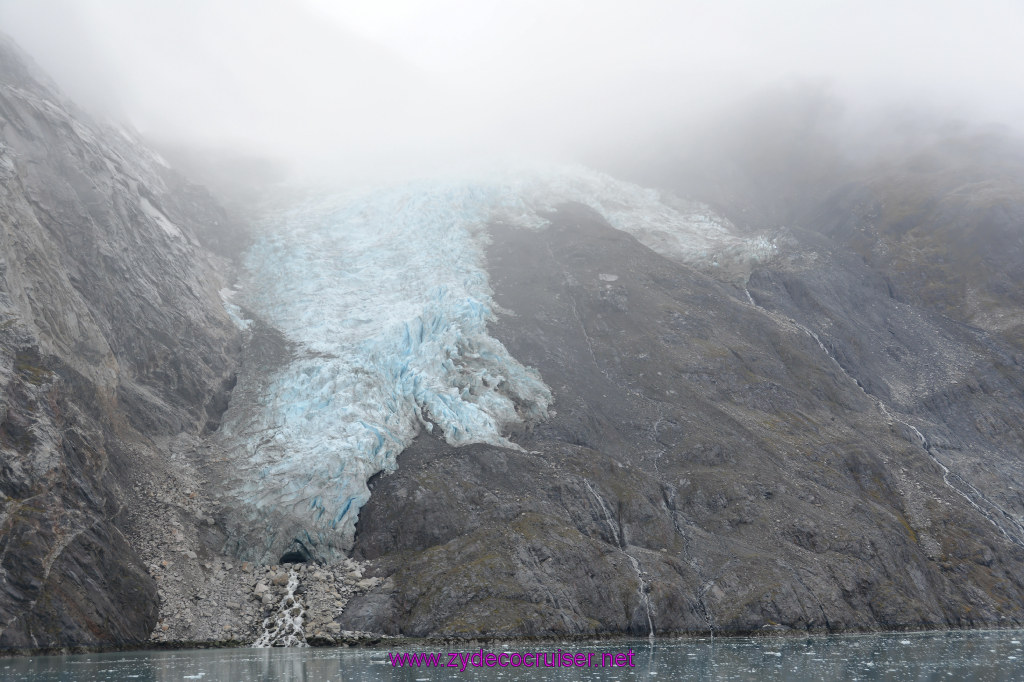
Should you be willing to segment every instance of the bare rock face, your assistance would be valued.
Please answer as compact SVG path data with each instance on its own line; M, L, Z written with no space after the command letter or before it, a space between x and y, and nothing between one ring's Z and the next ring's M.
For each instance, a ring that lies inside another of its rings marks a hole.
M227 262L215 262L202 241L222 242L234 227L221 210L200 191L182 192L183 182L128 132L96 124L66 101L8 40L0 37L0 648L33 648L144 642L156 621L157 588L126 539L125 510L135 507L139 481L169 467L162 443L170 436L216 428L231 387L238 336L218 297Z
M477 444L456 448L426 433L399 456L397 472L371 480L372 499L361 511L353 557L329 566L253 564L228 543L226 511L216 497L232 466L214 437L239 373L244 396L290 352L280 332L254 320L249 364L238 367L239 336L218 296L244 233L204 191L184 181L125 130L96 124L61 96L6 39L0 38L0 650L195 642L215 644L298 641L324 646L377 640L379 634L460 637L1001 626L1024 624L1024 320L1020 282L1024 274L1024 152L983 142L867 178L810 172L774 177L758 194L729 184L763 220L787 217L775 259L734 272L681 264L658 255L581 205L563 205L545 230L493 227L486 259L499 317L490 330L517 360L538 370L555 397L549 419L510 434L516 449Z
M496 300L510 314L501 316L492 331L522 363L536 367L555 395L552 419L515 437L523 452L476 445L456 449L425 435L399 457L398 471L373 480L371 501L361 511L355 556L375 560L375 574L390 580L349 603L339 623L345 628L409 635L473 636L874 629L1018 625L1024 622L1024 539L1020 442L1024 436L1024 379L1006 339L892 297L883 276L820 234L790 234L775 261L754 268L746 285L657 256L583 207L565 206L540 233L494 227L487 258Z

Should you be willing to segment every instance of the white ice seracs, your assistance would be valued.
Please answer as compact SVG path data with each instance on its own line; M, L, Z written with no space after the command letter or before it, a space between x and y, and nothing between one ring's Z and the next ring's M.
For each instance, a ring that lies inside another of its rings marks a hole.
M725 218L716 214L710 207L699 202L684 200L655 190L619 180L602 173L581 167L570 167L523 174L519 182L524 200L536 210L549 211L561 203L577 202L588 206L600 214L614 227L630 234L647 247L669 258L686 263L716 264L727 262L756 262L766 260L774 255L777 246L763 235L749 238L736 234L735 227Z
M545 418L552 393L536 372L519 364L486 329L494 308L484 263L487 224L496 220L530 229L544 229L544 214L565 201L583 202L603 215L612 225L677 259L709 261L729 249L755 257L774 248L734 236L727 223L700 206L664 204L655 192L581 168L500 174L472 181L436 180L360 192L326 193L269 217L264 233L247 255L248 282L237 296L243 306L279 329L295 347L294 357L257 389L259 408L227 420L224 431L242 445L235 454L239 481L227 494L266 545L246 549L251 558L273 559L299 542L315 558L330 559L351 548L359 510L369 497L368 478L395 465L396 458L423 427L438 427L449 444L485 443L515 448L503 434L506 425ZM234 302L225 294L225 304L242 321Z
M260 412L224 428L251 434L238 466L247 473L230 495L247 508L250 521L263 526L267 544L253 553L271 558L297 540L315 557L328 559L351 547L358 511L368 498L367 480L377 472L395 467L395 458L424 426L437 426L450 444L484 443L515 448L502 433L506 425L545 417L551 394L536 372L521 366L487 330L492 302L483 261L482 230L500 197L493 189L474 185L433 183L357 194L334 195L289 210L271 219L272 226L248 254L249 283L240 294L245 306L280 329L296 347L295 357L263 387Z

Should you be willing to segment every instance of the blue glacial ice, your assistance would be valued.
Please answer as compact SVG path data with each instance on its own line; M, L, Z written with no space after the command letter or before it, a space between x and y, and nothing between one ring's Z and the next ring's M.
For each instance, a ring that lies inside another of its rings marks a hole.
M493 314L491 294L483 264L483 228L502 197L493 189L482 185L428 183L362 193L332 194L269 216L267 229L247 256L248 281L239 295L244 307L278 328L295 346L294 358L260 388L259 410L229 419L225 434L241 443L237 467L246 473L229 494L266 536L266 547L250 548L249 555L268 559L297 539L317 558L329 559L350 548L359 509L368 499L367 479L381 470L393 469L397 456L423 427L438 429L452 446L478 442L516 448L502 433L507 424L544 419L552 395L536 372L519 364L486 329Z
M359 511L369 498L368 478L381 471L395 469L397 456L422 429L438 429L451 446L478 443L515 448L503 433L509 425L545 419L553 396L537 372L520 364L486 329L494 308L484 261L487 224L499 220L529 229L544 229L543 213L568 200L590 205L612 223L674 259L711 261L724 252L762 259L775 248L769 243L735 237L727 223L699 204L664 203L656 193L580 167L499 174L471 181L435 180L362 191L323 192L268 215L260 237L247 255L247 274L241 292L223 294L237 323L243 308L279 329L294 347L292 358L257 385L235 389L255 395L247 407L229 409L223 432L231 446L237 481L224 492L248 540L236 539L237 554L271 562L298 542L316 559L331 560L351 548Z

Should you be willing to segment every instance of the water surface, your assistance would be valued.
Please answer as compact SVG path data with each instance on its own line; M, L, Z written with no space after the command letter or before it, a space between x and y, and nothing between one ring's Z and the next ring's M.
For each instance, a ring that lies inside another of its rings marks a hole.
M781 679L797 681L842 680L884 680L888 681L975 680L981 682L1024 680L1024 631L974 631L787 638L733 638L642 641L560 643L542 646L492 645L484 651L599 653L633 651L634 668L505 668L468 665L464 672L457 668L394 668L388 661L388 651L375 649L241 649L158 651L0 659L0 679L16 681L108 681L133 680L160 682L187 680L220 681L282 681L403 680L423 682L437 680L744 680ZM478 647L446 650L453 652L480 651ZM402 651L420 653L434 650L422 648Z

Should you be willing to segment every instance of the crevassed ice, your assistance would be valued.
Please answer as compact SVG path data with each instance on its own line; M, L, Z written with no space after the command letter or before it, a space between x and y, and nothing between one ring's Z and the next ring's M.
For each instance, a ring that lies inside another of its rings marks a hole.
M614 178L581 166L521 174L516 182L526 202L537 210L547 211L562 203L571 201L587 205L603 216L613 227L631 234L647 247L669 258L686 263L755 262L767 260L775 254L777 246L763 235L749 238L738 235L732 224L703 203L685 200Z
M367 482L372 475L394 467L397 456L422 428L438 427L452 446L478 442L516 448L502 433L509 424L545 418L552 394L539 375L515 360L487 331L493 305L484 262L486 227L493 219L539 230L548 223L541 215L564 201L585 202L616 227L632 233L670 256L691 260L729 249L758 253L761 247L733 236L728 225L701 206L671 207L654 192L579 167L502 174L472 181L435 180L351 193L326 193L269 217L264 233L247 255L248 282L238 296L245 307L278 328L295 346L295 357L258 387L255 414L227 419L224 431L242 441L235 461L240 480L227 494L265 546L245 549L249 557L273 560L299 542L314 557L327 560L351 548L359 510L369 497Z
M251 434L239 465L248 473L230 494L248 509L249 522L264 526L266 545L251 554L273 559L298 539L313 556L328 559L351 546L358 511L369 497L366 481L378 471L394 468L396 455L412 441L422 425L437 426L452 445L480 442L515 448L502 433L507 424L544 418L552 395L536 372L520 365L486 329L493 305L483 261L482 228L503 198L495 189L484 185L424 183L390 189L324 197L272 216L270 228L247 255L248 284L240 295L245 306L276 326L296 345L295 358L261 388L262 409L244 429Z

